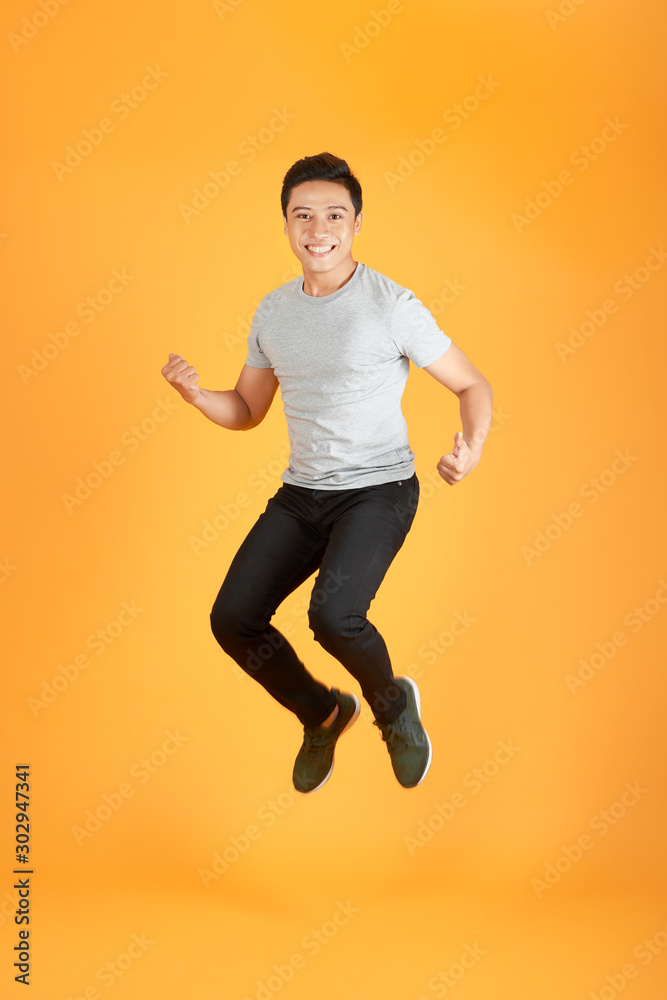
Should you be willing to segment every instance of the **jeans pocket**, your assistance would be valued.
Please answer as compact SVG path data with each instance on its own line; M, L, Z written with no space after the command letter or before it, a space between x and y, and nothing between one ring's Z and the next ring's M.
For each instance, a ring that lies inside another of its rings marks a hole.
M417 510L419 499L419 483L415 474L411 479L397 482L396 485L397 495L394 504L394 511L403 530L403 538L404 540L413 523Z

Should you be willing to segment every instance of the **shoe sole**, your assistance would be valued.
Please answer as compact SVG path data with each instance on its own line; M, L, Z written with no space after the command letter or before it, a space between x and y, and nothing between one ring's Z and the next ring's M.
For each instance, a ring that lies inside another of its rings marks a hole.
M339 735L336 741L336 746L339 739L356 721L360 713L360 703L358 698L351 692L350 695L353 699L355 704L355 709L350 719ZM333 771L335 760L335 751L336 747L334 747L331 766L325 778L314 788L307 790L301 790L294 786L296 790L302 794L310 794L322 788L330 778Z
M401 676L394 679L404 681L410 687L414 695L417 709L417 714L421 723L421 714L420 693L417 684L412 678L405 676ZM413 788L418 786L424 779L430 767L432 759L432 746L428 734L422 724L428 747L428 759L424 770L418 782L413 785L405 786L401 786L407 788Z

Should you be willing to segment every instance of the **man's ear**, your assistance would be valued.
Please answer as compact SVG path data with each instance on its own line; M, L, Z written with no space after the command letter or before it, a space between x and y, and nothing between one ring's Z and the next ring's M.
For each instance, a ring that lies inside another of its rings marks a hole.
M354 231L356 235L360 231L363 218L363 213L361 210L355 219L355 224Z
M286 216L283 216L284 228L284 235L288 235L287 220Z

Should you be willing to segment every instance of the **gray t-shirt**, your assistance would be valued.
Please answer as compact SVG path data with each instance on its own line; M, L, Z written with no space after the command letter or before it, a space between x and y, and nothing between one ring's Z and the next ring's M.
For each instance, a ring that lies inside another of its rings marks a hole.
M280 385L291 450L288 467L280 477L288 484L321 490L358 488L411 478L416 468L400 403L409 372L409 360L421 368L435 361L450 347L451 339L440 329L430 311L409 290L359 261L351 278L341 288L326 296L312 297L303 291L303 276L297 277L264 296L255 312L247 342L247 366L273 369Z

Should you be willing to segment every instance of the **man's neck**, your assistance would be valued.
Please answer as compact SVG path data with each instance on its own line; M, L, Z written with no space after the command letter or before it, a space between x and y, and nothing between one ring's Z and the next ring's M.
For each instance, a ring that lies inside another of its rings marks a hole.
M331 271L321 275L313 272L303 272L303 289L306 294L313 297L322 297L331 294L344 286L352 278L359 264L350 258Z

